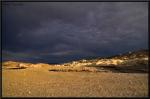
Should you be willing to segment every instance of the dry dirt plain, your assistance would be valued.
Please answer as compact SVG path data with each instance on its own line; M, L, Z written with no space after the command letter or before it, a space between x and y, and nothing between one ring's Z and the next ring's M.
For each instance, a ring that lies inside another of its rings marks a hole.
M48 71L48 67L40 67L42 68L37 68L17 69L3 69L2 72L2 97L147 97L148 95L148 74L146 73L123 73L103 72L64 72Z

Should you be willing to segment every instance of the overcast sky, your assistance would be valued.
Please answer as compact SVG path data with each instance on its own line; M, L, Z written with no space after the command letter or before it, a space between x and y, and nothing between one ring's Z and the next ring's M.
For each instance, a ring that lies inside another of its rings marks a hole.
M2 25L2 50L4 54L3 58L5 59L22 60L40 62L55 63L59 63L71 60L77 60L75 59L94 57L108 56L141 49L148 49L148 2L86 2L48 2L43 3L41 2L33 3L29 2L23 3L16 3L8 2L3 4Z

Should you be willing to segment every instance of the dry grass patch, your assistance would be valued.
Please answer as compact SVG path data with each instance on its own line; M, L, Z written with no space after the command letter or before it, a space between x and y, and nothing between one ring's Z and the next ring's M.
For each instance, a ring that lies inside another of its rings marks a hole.
M84 71L85 72L97 72L98 70L96 68L92 67L73 67L59 66L51 66L49 69L49 71L56 71L69 72L71 71L76 72L80 72Z

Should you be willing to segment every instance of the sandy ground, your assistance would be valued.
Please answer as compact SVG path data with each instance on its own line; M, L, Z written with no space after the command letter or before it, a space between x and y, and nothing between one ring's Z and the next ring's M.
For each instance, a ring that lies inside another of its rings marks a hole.
M121 73L101 72L96 72L98 73L90 72L58 72L48 71L48 68L44 67L45 68L41 67L42 68L37 68L17 69L3 69L2 72L2 96L5 97L147 97L148 95L148 74L146 73Z

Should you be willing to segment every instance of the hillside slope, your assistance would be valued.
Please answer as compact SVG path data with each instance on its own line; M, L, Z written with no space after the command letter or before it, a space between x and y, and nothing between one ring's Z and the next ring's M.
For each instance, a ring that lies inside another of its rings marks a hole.
M18 68L22 69L34 67L49 67L49 71L74 71L78 72L82 71L95 72L109 71L114 72L148 72L148 50L141 50L139 51L126 53L121 55L118 55L110 57L104 58L100 58L89 60L85 60L85 59L77 61L68 62L68 63L52 65L48 64L41 63L33 64L29 63L17 62L9 61L3 62L3 68L7 68L9 69L14 68L12 69Z

